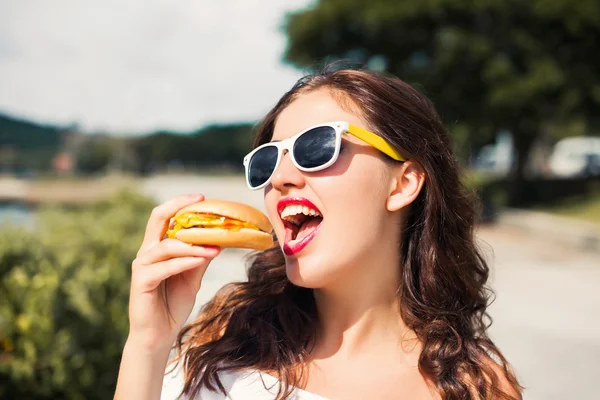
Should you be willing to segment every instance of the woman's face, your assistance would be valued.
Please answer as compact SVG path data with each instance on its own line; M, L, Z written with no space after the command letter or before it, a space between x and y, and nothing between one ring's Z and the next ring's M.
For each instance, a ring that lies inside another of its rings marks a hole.
M385 247L395 244L397 237L390 237L391 214L386 208L386 200L390 192L390 179L392 175L392 168L379 151L351 135L344 135L340 155L335 164L322 171L307 173L295 168L288 154L284 155L265 192L266 208L286 257L287 275L291 282L299 286L313 288L322 288L342 278L368 267L367 262ZM275 124L272 141L279 141L290 137L312 126L327 122L344 121L368 129L372 128L358 115L342 108L326 88L303 94L282 111ZM299 208L293 208L295 203L307 205L306 199L316 207L322 218L300 217L307 220L301 228L289 224L295 217L286 217L287 213L299 213ZM290 210L281 209L293 198Z

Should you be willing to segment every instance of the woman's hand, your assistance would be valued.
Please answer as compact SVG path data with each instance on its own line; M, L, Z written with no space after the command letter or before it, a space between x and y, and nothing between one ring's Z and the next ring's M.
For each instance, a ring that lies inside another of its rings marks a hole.
M128 341L136 342L136 347L141 347L149 351L166 351L170 348L191 312L204 274L211 260L220 253L220 248L193 246L174 239L163 239L170 220L181 208L204 199L203 195L189 195L171 200L155 208L150 216L142 244L132 265L132 275L130 292L129 311L130 329Z

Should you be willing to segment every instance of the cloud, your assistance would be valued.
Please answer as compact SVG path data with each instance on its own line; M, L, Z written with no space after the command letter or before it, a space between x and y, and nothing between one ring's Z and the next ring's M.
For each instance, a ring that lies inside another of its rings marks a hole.
M285 13L308 6L309 0L228 0L212 1L104 0L100 2L88 0L9 0L0 2L0 110L41 121L62 124L76 122L86 130L106 130L128 134L162 128L188 130L213 122L255 120L261 117L300 76L302 72L280 63L286 40L281 30Z

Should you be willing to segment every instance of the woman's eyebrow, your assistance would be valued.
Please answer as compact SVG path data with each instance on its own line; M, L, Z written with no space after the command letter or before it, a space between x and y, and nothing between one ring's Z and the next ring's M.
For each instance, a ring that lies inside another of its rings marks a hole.
M271 140L270 138L269 143L280 142L282 141L282 139L274 139L271 137ZM283 139L283 141L284 140L286 139Z

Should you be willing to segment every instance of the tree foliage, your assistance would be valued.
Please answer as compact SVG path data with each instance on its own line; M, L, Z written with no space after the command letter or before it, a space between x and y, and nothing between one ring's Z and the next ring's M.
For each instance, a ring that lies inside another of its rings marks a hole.
M170 163L175 163L179 165L198 168L217 165L228 166L241 171L243 170L242 162L243 158L252 148L253 137L251 124L236 124L234 125L212 125L186 135L167 132L157 132L151 135L134 140L131 144L131 151L137 155L141 172L148 172Z
M85 142L77 152L76 161L77 168L80 173L87 174L95 174L105 172L110 165L116 153L115 139L104 136L97 138L93 138Z
M350 59L389 72L420 87L433 101L452 130L466 136L465 145L477 147L488 141L500 128L513 132L519 162L517 172L519 177L533 142L544 131L567 136L571 126L584 124L587 130L597 130L600 114L600 53L597 46L600 41L600 2L595 0L407 0L319 0L313 7L289 15L286 25L289 42L284 58L299 67L314 66L316 60Z
M21 399L112 399L122 349L128 329L127 307L131 264L142 238L145 223L152 207L151 202L136 195L124 193L116 198L73 210L52 208L41 210L37 216L35 229L29 230L4 227L0 231L0 342L0 398Z

